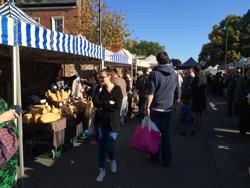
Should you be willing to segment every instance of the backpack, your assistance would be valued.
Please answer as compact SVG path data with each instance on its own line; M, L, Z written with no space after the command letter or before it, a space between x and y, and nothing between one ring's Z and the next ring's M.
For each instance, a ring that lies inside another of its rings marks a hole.
M4 168L9 160L11 159L16 152L18 148L19 144L18 139L14 131L14 128L13 128L15 125L11 123L9 123L8 127L0 128L0 170Z

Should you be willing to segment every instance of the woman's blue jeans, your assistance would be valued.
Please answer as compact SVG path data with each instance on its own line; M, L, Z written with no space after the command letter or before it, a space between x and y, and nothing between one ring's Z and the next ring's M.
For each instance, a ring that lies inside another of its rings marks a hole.
M105 154L107 153L110 160L114 160L115 156L114 145L115 140L110 135L111 131L112 133L112 129L110 126L109 128L101 127L99 125L98 130L98 159L99 167L101 168L105 168Z

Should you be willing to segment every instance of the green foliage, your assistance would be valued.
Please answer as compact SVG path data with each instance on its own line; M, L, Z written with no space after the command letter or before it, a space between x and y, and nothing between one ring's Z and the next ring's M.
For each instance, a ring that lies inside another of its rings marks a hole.
M118 51L123 47L125 39L130 36L130 32L127 26L124 22L125 16L122 12L112 12L108 6L107 3L103 3L101 7L101 20L102 18L101 25L101 42L103 46L112 51ZM80 14L79 21L77 25L78 30L78 34L85 36L88 40L95 43L99 43L99 5L98 0L80 0Z
M144 41L136 42L137 41L132 41L133 44L131 46L131 41L127 41L125 46L130 52L139 55L146 56L153 55L157 55L159 52L164 51L165 51L165 46L159 44L158 42L146 41L142 40Z
M171 60L173 65L176 67L181 65L183 63L178 59L174 59L174 58Z
M225 19L221 21L219 25L214 25L213 29L209 35L210 42L206 44L204 44L201 51L199 55L199 62L203 62L207 64L208 65L223 64L226 59L226 63L230 63L239 60L241 56L240 42L241 30L240 24L241 22L241 17L233 15L228 15ZM226 46L227 43L227 48Z
M249 57L250 55L250 8L247 13L242 17L240 24L241 31L240 36L240 45L241 55L245 57Z

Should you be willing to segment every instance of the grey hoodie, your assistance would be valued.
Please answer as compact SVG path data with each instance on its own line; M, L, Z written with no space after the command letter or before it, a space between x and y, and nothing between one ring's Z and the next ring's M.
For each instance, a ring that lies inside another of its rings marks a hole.
M174 69L168 64L158 64L153 70L150 74L149 77L147 90L149 95L154 95L154 97L151 106L152 109L159 109L167 112L172 110L172 108L174 100L180 99L180 89L178 80L178 76Z

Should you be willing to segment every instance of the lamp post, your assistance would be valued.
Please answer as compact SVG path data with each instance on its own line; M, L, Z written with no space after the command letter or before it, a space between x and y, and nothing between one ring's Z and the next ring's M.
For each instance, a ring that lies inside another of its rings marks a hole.
M228 41L228 27L226 24L226 33L225 46L225 56L224 65L226 68L227 59L227 55Z
M102 14L101 7L102 5L101 0L98 1L99 7L99 45L102 46L102 19L101 12ZM101 69L104 69L104 60L102 56L101 63Z

